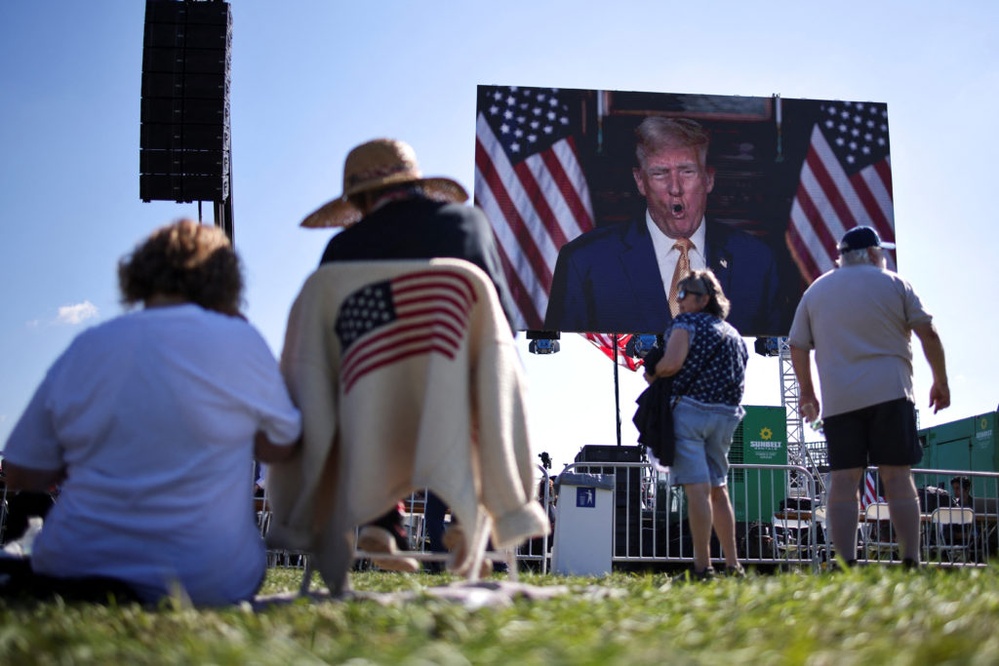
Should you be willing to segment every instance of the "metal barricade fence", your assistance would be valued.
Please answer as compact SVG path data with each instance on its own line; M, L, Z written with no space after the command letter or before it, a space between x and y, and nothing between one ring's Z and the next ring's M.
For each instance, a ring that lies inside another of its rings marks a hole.
M429 489L423 488L415 491L402 500L402 523L406 533L409 548L414 554L425 555L432 552L426 512ZM549 571L553 533L547 536L529 540L517 547L516 556L518 563L527 564L544 574ZM538 465L540 473L537 478L537 499L550 519L553 515L556 498L548 469ZM296 551L268 550L268 566L301 568L305 566L305 553ZM262 536L266 536L270 523L270 512L269 499L265 493L255 499L257 520ZM445 530L450 522L450 509L443 516ZM369 563L362 559L355 563L356 568L365 568Z
M947 566L983 566L999 552L999 473L940 469L914 468L913 472L920 512L920 559L929 564ZM896 563L900 560L898 539L890 519L890 511L877 468L869 467L861 482L862 505L858 542L858 558L869 562ZM962 500L955 493L954 479L957 487L966 485L970 496Z
M426 516L426 499L430 489L423 488L417 491L404 500L403 524L409 538L410 549L416 553L427 553L432 551ZM547 536L528 540L516 548L517 563L526 564L543 574L549 571L553 533ZM556 500L554 487L547 469L538 465L539 474L536 479L537 500L551 521ZM444 516L446 530L450 522L450 510Z
M731 464L727 486L735 514L739 561L764 570L787 569L819 569L832 558L821 486L810 469L796 465ZM673 485L669 474L657 472L649 462L580 462L568 464L563 471L615 476L613 523L613 565L622 568L668 568L694 562L683 487ZM921 559L935 566L980 566L999 553L999 473L930 469L913 469L921 510ZM858 521L857 559L870 563L899 563L900 558L892 526L882 523L885 515L873 511L869 519L865 500ZM404 521L414 553L429 552L425 513L425 488L405 499ZM518 563L543 574L550 570L553 536L526 541L515 550ZM966 528L959 521L949 489L953 477L967 478L971 485L973 520ZM537 499L551 518L557 505L557 487L546 469L539 466ZM873 487L873 504L884 497L876 467L867 469L861 487ZM301 566L301 554L270 552L272 565ZM712 558L717 562L722 556L716 539L712 536Z
M538 465L539 474L536 478L536 498L548 518L551 531L547 537L539 537L528 540L517 547L516 554L518 563L525 564L531 569L544 574L548 573L550 567L554 534L554 519L556 502L557 498L554 485L547 469L543 465Z
M811 506L797 493L789 493L791 481L809 497L815 497L816 480L806 468L795 465L769 465L731 464L727 488L735 510L737 543L740 562L765 567L802 567L817 568L824 554L821 529L812 518ZM650 463L581 462L568 465L564 471L614 475L617 481L613 521L614 551L612 560L615 565L636 568L693 563L693 551L686 508L686 499L682 487L673 485L668 473L657 473ZM718 560L723 556L716 539L712 536L712 559Z

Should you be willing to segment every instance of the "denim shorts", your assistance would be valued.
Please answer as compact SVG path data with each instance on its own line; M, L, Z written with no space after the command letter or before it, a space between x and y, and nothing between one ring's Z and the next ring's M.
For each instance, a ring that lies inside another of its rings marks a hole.
M706 404L687 398L681 398L673 410L673 415L676 444L674 463L671 467L671 483L678 485L709 483L713 487L726 486L729 466L727 456L731 446L734 433L744 414L743 408L719 404Z

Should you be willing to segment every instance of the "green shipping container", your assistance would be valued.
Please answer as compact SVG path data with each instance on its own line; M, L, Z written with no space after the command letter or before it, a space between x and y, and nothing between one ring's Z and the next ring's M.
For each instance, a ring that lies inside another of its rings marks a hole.
M984 472L999 472L999 438L996 431L996 411L918 430L919 437L924 449L924 457L918 467L924 468ZM972 494L986 490L973 487Z
M756 465L786 465L788 461L786 413L784 407L760 406L745 406L746 414L735 433L729 456L729 462ZM737 469L732 471L732 486L730 490L738 522L770 521L785 495L786 473L783 469L770 472L766 470L748 470Z

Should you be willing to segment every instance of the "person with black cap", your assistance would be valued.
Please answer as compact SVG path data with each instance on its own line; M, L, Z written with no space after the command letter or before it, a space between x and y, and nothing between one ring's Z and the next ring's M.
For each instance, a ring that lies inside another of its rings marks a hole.
M892 523L899 540L904 565L917 566L919 559L920 507L910 468L922 459L922 449L918 441L913 384L911 333L918 337L933 377L928 404L936 412L950 405L944 348L931 316L908 281L886 269L885 250L896 247L882 240L872 227L862 226L847 231L839 244L839 266L816 279L804 293L797 308L789 336L792 364L800 389L799 410L806 421L817 424L821 412L831 471L827 518L834 548L849 564L856 558L858 521L860 509L859 482L866 466L877 465L884 486ZM813 386L810 351L814 350L822 397L821 408Z

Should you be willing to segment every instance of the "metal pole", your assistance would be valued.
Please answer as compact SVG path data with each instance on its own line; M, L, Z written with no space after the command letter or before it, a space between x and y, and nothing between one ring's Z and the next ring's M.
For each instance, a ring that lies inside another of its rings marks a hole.
M618 334L614 333L612 337L614 352L614 398L615 406L616 428L617 446L622 446L622 441L619 387L619 366L618 359L619 355Z
M809 469L816 477L819 488L824 496L827 490L824 480L807 446L799 402L799 389L791 360L790 347L787 337L779 337L778 343L781 384L781 395L787 423L787 431L789 463L796 463Z

